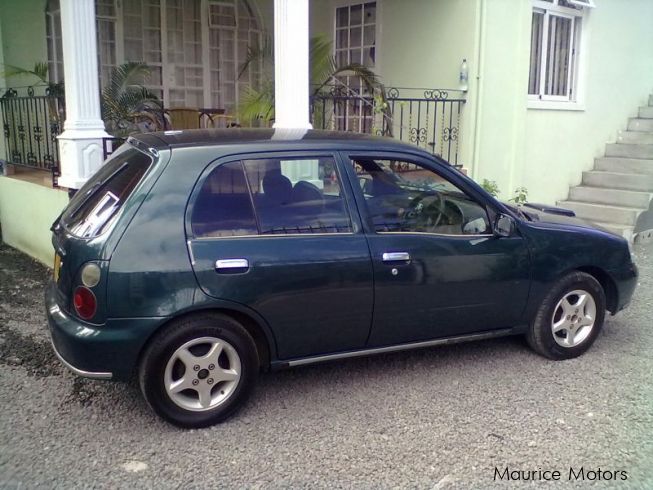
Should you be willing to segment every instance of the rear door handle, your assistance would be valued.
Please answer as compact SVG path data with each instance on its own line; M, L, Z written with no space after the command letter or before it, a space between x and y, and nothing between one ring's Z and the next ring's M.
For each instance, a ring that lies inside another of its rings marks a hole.
M242 258L236 258L234 259L220 259L216 261L215 266L216 271L232 271L236 269L249 269L249 263L248 259Z
M385 252L382 256L383 262L405 262L410 261L410 254L407 252Z

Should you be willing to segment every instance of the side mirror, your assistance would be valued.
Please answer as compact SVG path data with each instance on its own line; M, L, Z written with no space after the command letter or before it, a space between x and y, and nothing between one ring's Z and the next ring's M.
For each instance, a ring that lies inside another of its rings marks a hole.
M497 216L495 221L493 230L495 235L499 237L508 237L512 235L515 229L515 222L513 218L505 214L501 214Z

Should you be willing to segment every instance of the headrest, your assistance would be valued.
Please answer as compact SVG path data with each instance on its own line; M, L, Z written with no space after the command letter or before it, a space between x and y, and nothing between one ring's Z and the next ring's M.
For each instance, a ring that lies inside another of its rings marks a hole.
M292 185L291 181L281 173L279 169L274 169L268 171L262 181L263 191L267 198L279 204L286 203L291 200Z
M300 181L295 184L292 190L292 198L293 202L322 201L323 195L320 189L315 185L309 182L305 181Z

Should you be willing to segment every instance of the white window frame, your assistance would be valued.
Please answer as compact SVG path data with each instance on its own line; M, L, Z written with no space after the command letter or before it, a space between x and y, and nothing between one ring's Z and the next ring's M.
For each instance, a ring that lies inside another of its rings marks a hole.
M211 70L214 69L210 61L209 30L217 27L210 25L209 10L211 5L221 5L234 6L236 24L233 28L222 26L222 29L232 30L234 38L233 47L234 94L233 109L238 105L242 89L249 85L257 85L262 81L263 70L262 61L251 67L247 76L240 80L236 79L244 60L239 56L238 43L238 34L241 10L246 8L237 0L200 0L200 28L202 65L183 65L184 67L201 68L202 72L201 103L198 108L226 108L223 101L223 107L213 107L212 95L225 89L223 84L218 91L211 85ZM159 26L161 62L151 62L152 66L161 68L161 85L146 85L158 94L160 92L164 107L171 108L171 91L200 91L196 86L176 86L174 82L174 64L169 61L167 10L169 0L160 0L159 5L160 22ZM115 10L115 16L107 17L96 14L96 20L109 21L112 25L115 37L114 54L116 67L126 62L124 40L125 18L123 12L123 2L132 0L109 0ZM52 46L52 60L48 55L48 62L54 66L54 73L50 73L50 80L57 81L63 78L63 73L59 73L57 64L59 61L56 49L55 29L59 10L49 10L46 4L46 18L52 34L47 39L48 44ZM257 28L247 27L248 38L254 36L258 38L259 44L263 40L264 24L257 2L250 0L248 3L258 24ZM107 64L105 60L98 59L98 69L101 87L103 78L108 78L108 72L114 65ZM100 57L101 47L98 42L98 58Z
M537 94L527 94L527 108L532 109L577 110L585 110L584 102L585 68L588 44L587 40L589 31L588 24L588 10L595 6L593 0L587 0L587 3L575 0L566 0L571 4L576 5L580 8L570 8L559 5L559 0L532 0L532 13L540 12L544 15L542 30L542 50L539 68L540 84ZM569 59L570 67L568 75L568 96L547 95L543 93L546 80L546 71L548 35L550 16L555 16L569 19L572 21ZM531 67L529 58L529 73Z
M48 78L50 82L55 83L62 81L64 76L63 71L63 59L59 59L58 46L61 42L61 36L57 36L57 26L61 32L61 16L60 7L50 10L49 11L46 4L46 20L50 34L48 37L46 29L46 39L48 46ZM49 55L53 56L51 59Z
M337 42L338 31L344 28L337 28L337 13L338 9L360 5L364 10L364 5L368 3L375 3L375 17L374 64L372 68L376 74L380 76L380 66L379 57L381 44L382 8L382 0L339 0L333 3L332 14L332 37L333 55L337 64L338 53L342 51L348 51L352 48L348 45L347 49L338 49ZM359 106L360 113L352 117L358 121L358 131L361 131L368 119L370 129L372 128L374 115L370 117L366 116L362 106L364 103L360 101ZM345 109L345 114L341 118L344 122L344 126L337 129L351 130L350 121L352 118L348 104ZM361 64L363 64L363 58L365 30L365 20L362 18L361 31ZM349 37L351 33L351 23L346 27Z

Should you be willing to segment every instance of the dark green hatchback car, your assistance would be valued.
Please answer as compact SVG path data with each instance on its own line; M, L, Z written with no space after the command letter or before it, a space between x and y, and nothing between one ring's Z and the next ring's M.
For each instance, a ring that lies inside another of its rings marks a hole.
M441 160L414 147L383 138L332 132L228 129L143 134L129 139L75 196L53 226L53 243L56 251L54 278L45 295L53 346L62 362L80 376L127 381L136 373L146 399L157 414L184 428L206 426L226 419L246 400L261 369L288 367L333 359L522 333L536 352L553 359L568 359L584 353L598 336L607 310L614 314L629 304L638 275L625 240L578 219L564 210L539 206L510 207L498 202L465 176Z

